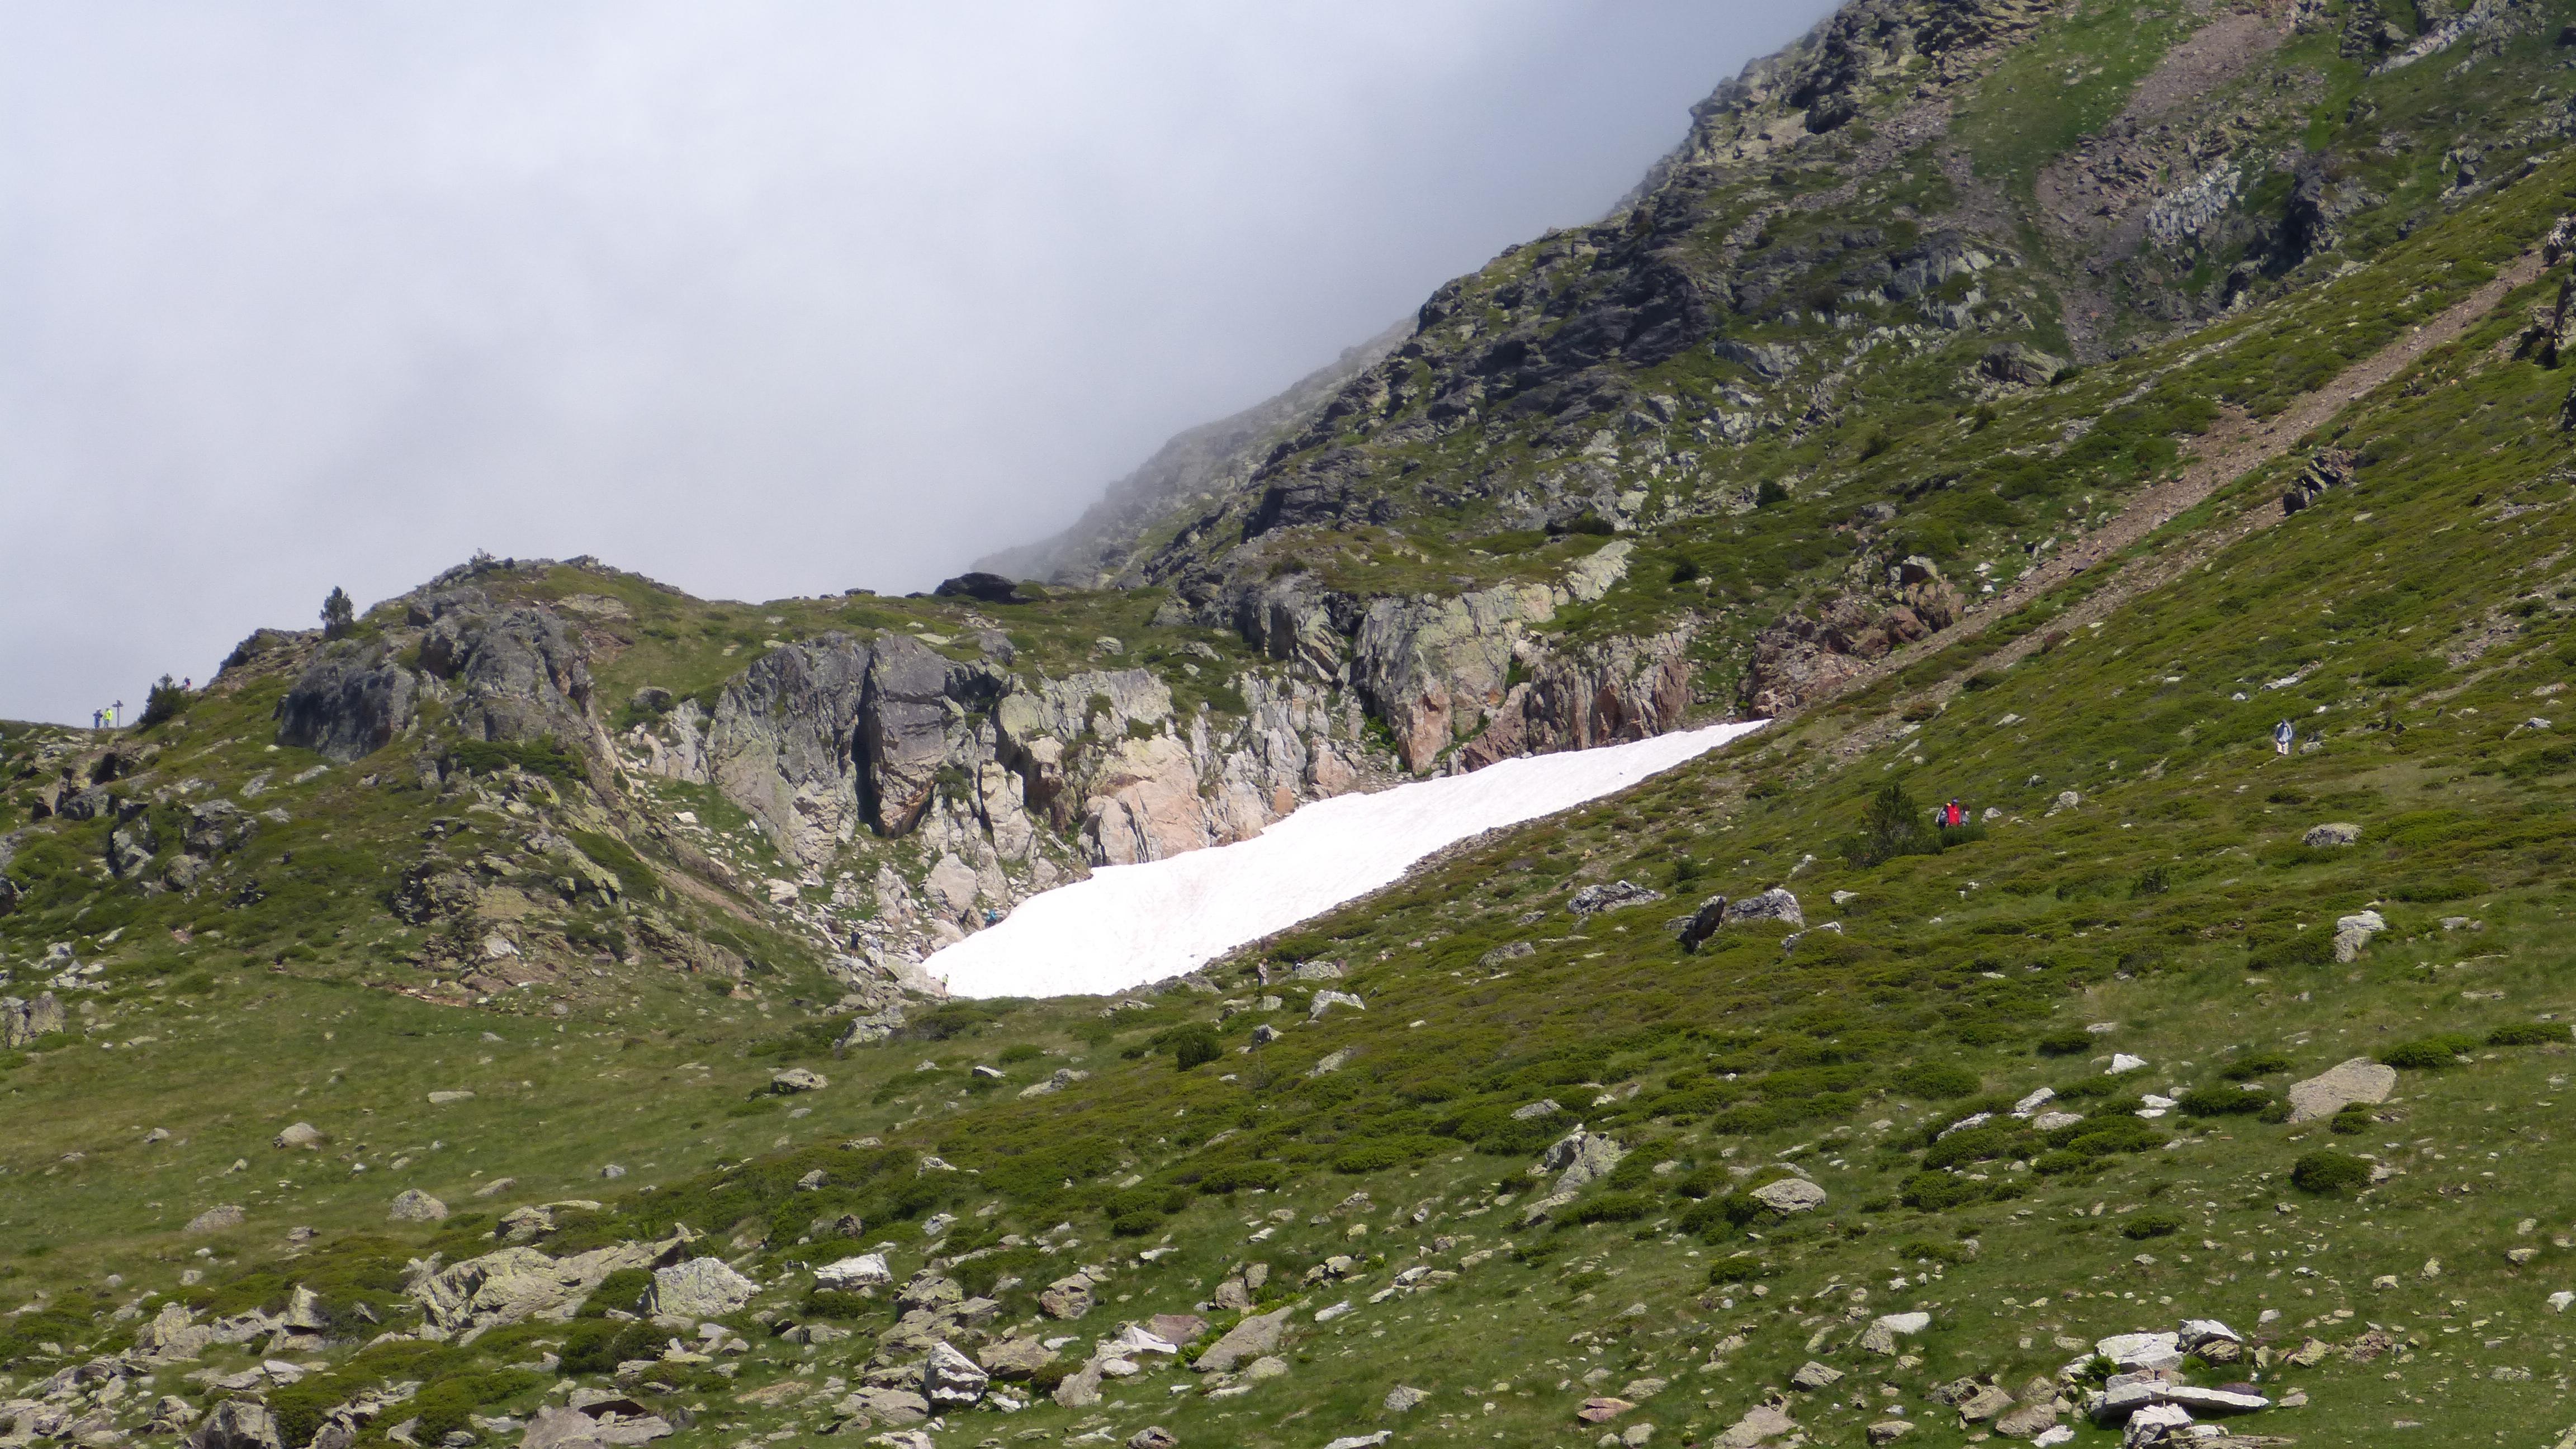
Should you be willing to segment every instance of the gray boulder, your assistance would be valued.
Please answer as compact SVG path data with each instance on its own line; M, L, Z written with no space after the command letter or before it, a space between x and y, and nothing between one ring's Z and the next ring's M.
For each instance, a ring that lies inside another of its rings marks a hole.
M0 996L0 1048L14 1049L26 1046L40 1038L67 1029L67 1016L58 998L50 991L29 1000Z
M2358 841L2360 830L2356 824L2345 822L2332 822L2314 826L2303 835L2302 842L2306 846L2318 848L2345 847L2353 845Z
M1816 1184L1803 1178L1788 1177L1749 1190L1748 1196L1777 1212L1784 1214L1794 1214L1809 1211L1822 1205L1827 1199L1826 1191Z
M1758 921L1776 921L1800 928L1805 924L1799 901L1786 887L1774 887L1755 896L1728 904L1725 908L1725 921L1730 924Z
M189 854L208 858L241 849L257 830L257 818L229 801L215 800L191 806L182 834L183 847Z
M1566 1136L1550 1146L1539 1161L1537 1173L1558 1173L1556 1192L1570 1192L1609 1174L1625 1155L1625 1149L1613 1139L1588 1132L1580 1124Z
M982 1399L988 1386L989 1375L971 1359L944 1339L933 1346L924 1368L923 1395L934 1408L943 1411L970 1407Z
M196 1234L222 1231L239 1225L246 1220L246 1211L240 1205L220 1205L206 1210L190 1220L182 1230L187 1233Z
M407 1189L394 1198L389 1208L388 1220L399 1222L430 1222L443 1220L449 1213L443 1202L418 1189Z
M1270 1354L1278 1348L1294 1306L1290 1305L1267 1314L1246 1316L1191 1363L1193 1369L1200 1372L1230 1372L1244 1362Z
M235 1399L217 1406L204 1423L184 1441L188 1449L283 1449L281 1436L274 1418L266 1406L251 1400Z
M759 1292L759 1286L717 1258L699 1258L657 1269L644 1304L649 1315L702 1319L719 1318L738 1310Z
M2356 1057L2341 1063L2319 1075L2293 1084L2286 1093L2291 1109L2290 1124L2298 1124L2332 1115L2351 1103L2375 1104L2385 1102L2397 1083L2397 1070L2366 1057Z

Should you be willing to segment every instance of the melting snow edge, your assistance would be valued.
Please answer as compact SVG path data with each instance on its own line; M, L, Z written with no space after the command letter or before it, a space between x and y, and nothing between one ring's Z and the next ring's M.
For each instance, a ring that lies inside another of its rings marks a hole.
M1031 897L1003 921L931 956L925 968L961 997L1100 995L1171 977L1398 880L1417 861L1455 842L1596 800L1709 752L1768 723L1759 720L1716 725L1625 744L1506 760L1470 774L1410 783L1305 805L1252 839L1153 862L1099 868L1087 879Z

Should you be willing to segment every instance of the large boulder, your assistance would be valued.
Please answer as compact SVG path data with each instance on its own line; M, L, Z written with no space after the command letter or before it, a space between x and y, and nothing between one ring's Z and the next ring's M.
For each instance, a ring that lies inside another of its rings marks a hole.
M398 1222L431 1222L443 1220L448 1214L448 1209L442 1201L419 1189L407 1189L394 1198L388 1210L388 1220Z
M1557 1173L1556 1192L1569 1192L1608 1175L1624 1157L1625 1151L1621 1144L1606 1136L1590 1133L1579 1125L1545 1151L1533 1173L1540 1175Z
M1244 1362L1270 1354L1278 1348L1294 1306L1290 1305L1267 1314L1246 1316L1192 1362L1192 1369L1202 1372L1230 1372Z
M975 1361L944 1340L933 1345L924 1368L922 1395L935 1409L944 1411L970 1407L983 1399L990 1377Z
M2366 1057L2356 1057L2341 1063L2319 1075L2293 1084L2286 1093L2291 1109L2290 1124L2297 1124L2333 1115L2345 1106L2354 1103L2375 1104L2385 1102L2397 1083L2397 1070Z
M719 1318L738 1310L759 1292L759 1285L717 1258L699 1258L657 1269L644 1304L649 1315L701 1319Z
M0 996L0 1048L14 1049L26 1046L40 1038L67 1029L67 1016L58 998L50 991L29 999Z

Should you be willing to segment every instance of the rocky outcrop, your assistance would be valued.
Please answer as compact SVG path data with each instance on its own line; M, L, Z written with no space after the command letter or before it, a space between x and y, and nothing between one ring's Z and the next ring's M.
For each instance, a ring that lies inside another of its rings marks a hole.
M1643 639L1617 638L1566 655L1538 654L1526 680L1512 685L1481 735L1465 744L1459 757L1464 768L1474 770L1503 759L1631 741L1667 732L1684 724L1692 703L1690 631L1683 629Z
M1866 672L1870 664L1897 649L1954 625L1964 608L1958 593L1927 560L1914 556L1891 568L1887 596L1846 595L1813 616L1795 615L1757 634L1753 657L1742 687L1747 707L1756 715L1775 716L1829 695Z
M682 1238L657 1243L620 1243L558 1260L530 1247L509 1247L417 1277L405 1290L420 1303L427 1322L466 1341L486 1330L535 1317L553 1321L567 1320L594 1288L612 1272L667 1263L683 1246Z
M414 674L392 659L381 643L348 640L330 646L307 667L277 706L278 744L310 749L337 763L353 762L385 746L413 722L419 692Z
M872 655L868 647L843 634L832 633L769 651L724 687L705 737L702 766L709 781L753 817L786 854L811 866L828 859L836 845L849 843L860 823L860 728ZM675 733L694 741L693 719Z
M575 748L588 745L596 730L591 717L591 684L580 636L549 609L522 606L487 614L456 606L432 618L419 645L422 671L447 683L454 694L448 704L449 717L469 733L486 741L529 742L550 738Z

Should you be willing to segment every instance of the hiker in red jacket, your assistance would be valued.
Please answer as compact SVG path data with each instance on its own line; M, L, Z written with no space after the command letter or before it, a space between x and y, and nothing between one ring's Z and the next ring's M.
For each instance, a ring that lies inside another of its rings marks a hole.
M1945 828L1957 828L1964 824L1966 817L1964 808L1958 799L1952 798L1943 811L1942 823Z

